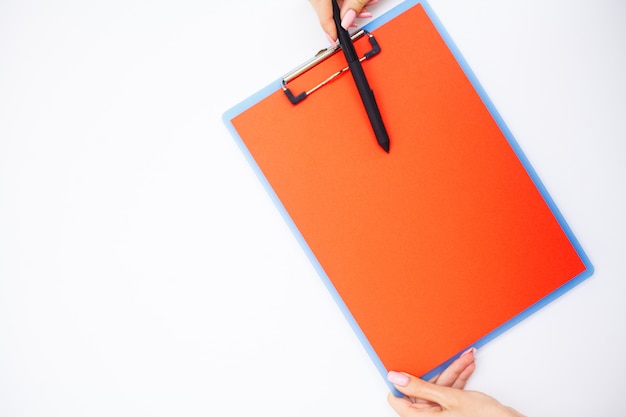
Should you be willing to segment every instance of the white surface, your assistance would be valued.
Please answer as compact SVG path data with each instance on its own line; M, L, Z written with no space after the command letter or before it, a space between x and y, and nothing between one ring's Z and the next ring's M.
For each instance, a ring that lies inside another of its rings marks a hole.
M385 386L223 124L220 114L310 57L326 43L307 1L73 1L51 2L13 0L0 2L0 416L33 416L394 416L387 404ZM512 131L596 267L595 276L481 349L471 387L491 394L531 416L621 416L626 369L626 321L624 265L626 151L624 127L626 103L626 5L620 0L524 2L432 0L431 4ZM383 1L371 10L377 15L400 1Z

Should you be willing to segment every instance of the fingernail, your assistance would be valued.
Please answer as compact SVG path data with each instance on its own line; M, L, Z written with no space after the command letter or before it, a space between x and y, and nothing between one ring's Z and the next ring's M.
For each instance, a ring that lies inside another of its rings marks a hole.
M336 46L336 40L332 38L332 36L327 33L325 33L327 39L331 46Z
M409 382L410 382L410 378L406 375L405 374L393 371L389 371L387 377L388 381L398 386L404 387L408 386Z
M342 27L346 30L350 28L354 21L356 17L356 13L353 9L349 9L345 14L341 22Z
M466 355L470 353L475 354L476 352L476 348L473 347L463 352L460 356L462 356Z
M363 11L357 16L360 18L369 18L373 17L373 14L369 12L365 11Z

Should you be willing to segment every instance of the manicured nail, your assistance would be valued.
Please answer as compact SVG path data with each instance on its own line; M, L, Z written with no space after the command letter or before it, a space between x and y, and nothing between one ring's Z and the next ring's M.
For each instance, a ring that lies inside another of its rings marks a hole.
M475 350L477 349L473 347L469 349L462 353L460 356L462 356L466 355L470 353L475 354L477 350Z
M410 382L410 378L406 375L405 374L393 371L389 371L387 377L388 381L398 386L404 387L408 386L409 382Z
M325 33L327 39L331 46L336 46L336 40L332 38L332 36L327 33Z
M353 9L349 9L345 14L341 22L342 27L346 30L348 30L354 22L354 21L356 17L356 13Z
M363 11L357 16L360 18L369 18L373 17L373 14L367 11Z

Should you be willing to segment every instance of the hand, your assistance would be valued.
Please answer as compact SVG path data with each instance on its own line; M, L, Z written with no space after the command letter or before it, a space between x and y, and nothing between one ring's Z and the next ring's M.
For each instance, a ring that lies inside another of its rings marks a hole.
M475 369L475 355L476 349L472 348L463 353L454 361L440 374L431 379L429 382L438 385L460 389L464 388L469 378L473 373Z
M448 366L442 373L436 376L429 381L430 383L445 387L449 387L457 389L463 389L475 369L475 349L471 348L465 352ZM424 410L435 407L439 407L439 405L430 401L418 398L410 398L414 408ZM392 393L390 396L395 398Z
M346 30L353 26L356 18L369 18L373 16L365 8L366 6L378 3L378 0L337 0L341 11L342 27ZM330 43L334 44L337 38L337 32L333 18L332 0L309 0L316 12L323 30L326 34Z
M391 406L402 417L434 416L449 417L524 417L523 415L509 407L504 406L491 397L482 393L473 391L466 391L462 389L474 369L474 361L473 350L465 353L455 361L441 374L429 382L424 381L408 374L391 371L388 376L389 381L407 397L397 398L391 392L387 398Z

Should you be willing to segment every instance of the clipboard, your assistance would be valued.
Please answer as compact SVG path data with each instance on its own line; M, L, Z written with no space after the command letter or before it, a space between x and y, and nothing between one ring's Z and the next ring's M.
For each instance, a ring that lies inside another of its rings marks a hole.
M364 27L367 31L356 35L355 45L364 57L363 68L374 91L392 143L389 155L378 147L350 75L344 75L345 58L332 47L225 113L225 122L383 377L391 370L402 371L428 379L439 373L469 347L480 347L593 274L593 266L505 124L427 2L409 0ZM294 103L288 96L301 97Z

